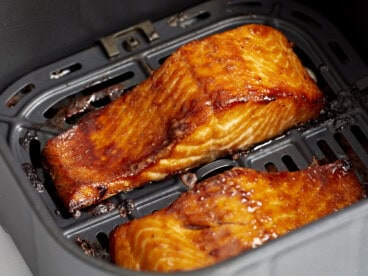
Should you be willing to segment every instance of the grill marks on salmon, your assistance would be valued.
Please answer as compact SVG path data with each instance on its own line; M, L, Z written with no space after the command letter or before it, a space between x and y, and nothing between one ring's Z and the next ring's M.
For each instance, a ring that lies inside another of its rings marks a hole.
M365 197L364 191L353 170L342 161L338 161L329 165L311 167L299 172L260 172L246 168L234 168L197 184L192 190L183 194L168 207L145 217L131 221L116 228L110 235L110 244L111 256L117 265L133 270L167 272L198 269L214 264L256 247L320 218L344 208Z
M113 102L98 111L89 113L76 125L54 138L49 140L44 149L43 154L46 167L49 171L59 195L68 210L72 211L88 206L122 191L126 191L142 185L148 182L160 180L171 174L179 173L228 154L247 149L251 146L279 135L289 128L317 117L322 107L322 94L304 68L301 62L292 50L292 45L282 33L270 27L261 25L246 25L229 31L189 43L178 50L165 61L163 65L146 80Z

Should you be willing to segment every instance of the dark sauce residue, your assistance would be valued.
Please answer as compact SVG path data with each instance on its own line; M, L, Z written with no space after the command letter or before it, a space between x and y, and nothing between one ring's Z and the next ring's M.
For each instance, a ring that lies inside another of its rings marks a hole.
M71 215L73 218L77 219L81 217L82 213L80 210L76 210L72 212Z
M62 130L71 125L76 123L87 113L93 110L100 108L113 101L122 95L125 91L123 84L119 83L97 91L90 94L84 96L76 95L66 99L65 102L62 102L60 107L55 106L46 113L47 117L49 117L48 124L51 127L56 128Z
M132 215L133 213L136 209L135 202L131 199L125 199L118 207L118 212L120 216L120 217L124 218Z
M102 245L97 242L94 242L92 243L85 239L79 238L81 237L76 237L75 242L82 250L85 254L99 259L110 261L110 256L106 249L101 246Z
M195 173L189 172L183 174L182 175L181 173L180 178L184 185L186 185L189 189L193 188L196 183L197 183L198 179Z
M110 202L105 202L107 203L100 203L97 205L90 208L89 213L93 216L99 216L106 213L111 211L117 208L115 204Z
M127 217L128 212L127 211L124 204L123 203L118 206L118 210L119 216L123 218Z
M23 169L27 178L30 182L34 188L37 192L41 193L45 191L45 189L44 185L42 181L38 175L32 164L28 163L23 163L22 166Z

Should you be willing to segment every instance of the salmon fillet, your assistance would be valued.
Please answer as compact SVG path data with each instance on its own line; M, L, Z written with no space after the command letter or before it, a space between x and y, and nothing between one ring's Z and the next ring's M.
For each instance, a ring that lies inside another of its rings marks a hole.
M287 129L317 116L322 108L322 93L308 74L292 49L292 45L282 33L270 27L261 25L246 25L229 31L191 42L182 47L166 60L163 65L145 81L113 102L101 109L86 115L78 124L47 142L43 151L44 160L52 178L59 196L70 212L88 206L122 191L126 191L142 185L211 161L224 155L248 148L253 145L279 135Z
M311 167L303 171L268 173L245 168L234 168L200 183L191 190L183 194L170 206L145 217L127 223L117 227L110 235L110 244L111 256L116 264L128 269L143 271L153 271L166 272L196 269L212 265L269 241L349 205L364 197L364 192L352 169L348 168L343 162L339 161L332 164L321 166Z

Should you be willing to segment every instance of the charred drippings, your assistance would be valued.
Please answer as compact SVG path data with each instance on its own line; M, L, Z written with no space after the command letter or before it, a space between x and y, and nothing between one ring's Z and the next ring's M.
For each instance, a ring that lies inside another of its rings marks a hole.
M356 124L356 120L354 117L350 116L347 114L342 114L333 120L333 124L332 124L336 131L342 131L342 130L350 128L351 126Z
M68 98L60 107L55 107L47 112L50 114L46 117L50 117L47 123L57 129L63 130L69 126L67 125L75 124L87 113L93 110L100 108L113 101L122 95L125 91L124 85L120 83L97 91L85 96L73 96L72 98Z
M196 183L197 183L198 179L197 175L195 173L187 172L189 173L185 173L181 175L180 174L180 179L184 184L185 185L190 189L192 189Z
M97 186L96 188L98 192L100 198L102 198L106 193L108 189L106 186Z
M125 202L126 210L127 208L128 215L131 215L136 208L134 201L130 199L127 199Z
M101 203L97 205L90 208L89 213L93 216L99 216L109 212L117 208L116 204L115 204L111 202L107 202L105 203Z
M38 175L36 171L31 163L23 163L22 166L23 170L25 173L26 177L30 182L35 190L40 193L42 193L45 191L45 187L42 180L41 179Z
M127 217L128 212L127 211L125 207L125 205L126 204L122 203L118 206L118 212L119 216L123 218Z
M82 250L86 255L90 256L107 261L110 261L110 255L107 251L107 250L102 247L98 242L89 242L89 241L78 236L77 238L76 236L75 242Z
M80 218L82 214L83 213L79 210L75 210L71 212L71 216L76 219Z
M353 89L352 91L342 91L337 94L333 95L327 95L325 98L325 103L320 115L316 122L319 123L329 119L338 120L335 124L339 127L343 125L354 123L350 121L345 123L340 121L349 120L345 114L353 111L357 108L366 108L368 105L368 97L367 93ZM340 118L345 117L345 120Z
M133 213L136 209L135 202L131 199L126 199L122 201L117 208L118 208L118 212L120 217L124 218L127 217L132 216Z

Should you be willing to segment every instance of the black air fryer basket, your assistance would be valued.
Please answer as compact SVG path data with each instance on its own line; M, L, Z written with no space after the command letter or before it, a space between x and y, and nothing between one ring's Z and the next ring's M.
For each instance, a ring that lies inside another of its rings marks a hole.
M235 166L249 167L265 171L297 170L304 169L317 159L321 163L333 162L338 159L346 159L352 165L365 189L368 182L368 68L337 29L321 15L295 2L277 1L211 0L159 19L147 18L110 35L100 38L91 47L33 71L16 81L0 94L0 223L11 235L34 275L149 275L150 273L128 271L111 264L108 252L108 234L118 225L151 213L172 203L187 187L177 175L126 193L121 193L96 206L71 214L64 210L55 194L52 182L42 167L41 151L47 140L76 123L82 116L107 104L147 78L177 48L190 41L250 23L266 24L281 30L295 45L295 51L316 80L326 98L326 107L317 120L300 127L291 129L281 136L256 146L245 152L207 164L192 171L201 179ZM352 206L222 263L203 269L175 274L206 275L327 275L368 275L368 205L365 199Z

